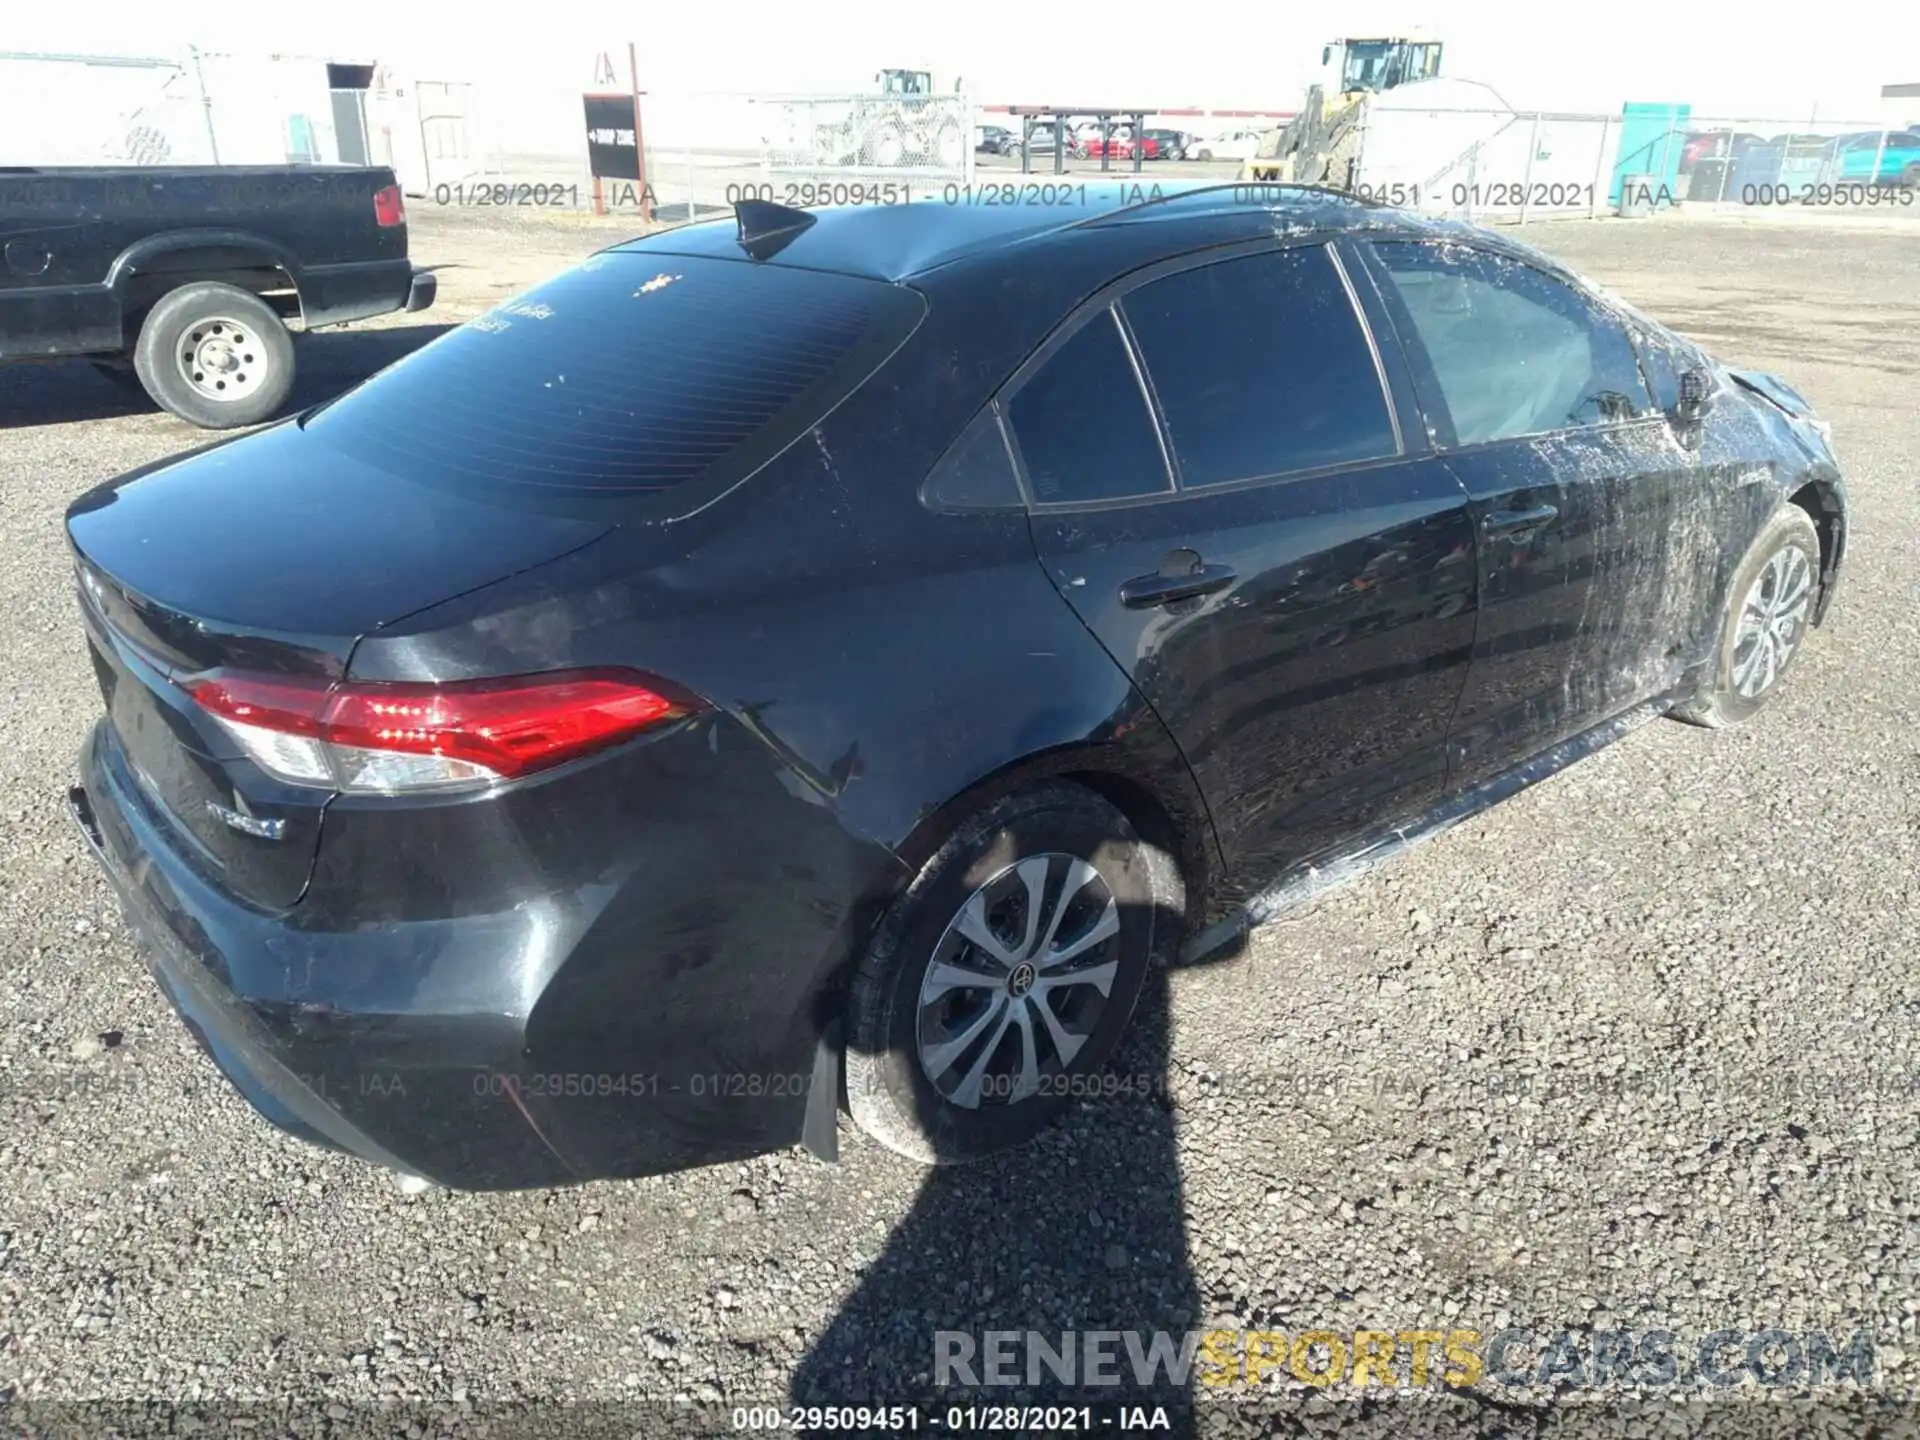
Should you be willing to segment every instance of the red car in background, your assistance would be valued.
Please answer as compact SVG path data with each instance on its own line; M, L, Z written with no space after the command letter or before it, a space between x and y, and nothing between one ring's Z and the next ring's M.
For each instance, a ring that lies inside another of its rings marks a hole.
M1159 159L1159 143L1150 136L1144 137L1137 142L1127 134L1117 132L1104 141L1097 134L1082 142L1079 148L1079 157L1090 159L1106 158L1131 161L1134 157L1137 143L1142 158L1148 160Z
M1753 145L1764 143L1761 136L1748 132L1735 132L1724 128L1706 131L1694 131L1687 136L1682 152L1680 167L1682 173L1689 172L1703 160L1725 160Z

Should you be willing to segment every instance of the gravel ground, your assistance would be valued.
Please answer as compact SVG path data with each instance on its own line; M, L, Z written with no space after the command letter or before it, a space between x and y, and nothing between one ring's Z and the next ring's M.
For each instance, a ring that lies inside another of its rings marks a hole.
M931 1379L934 1331L1120 1329L1574 1331L1672 1331L1681 1377L1633 1409L1616 1387L1480 1384L1464 1395L1200 1389L1207 1423L1380 1433L1912 1434L1920 1376L1915 915L1920 536L1916 240L1883 228L1556 221L1529 236L1730 359L1786 373L1832 419L1854 496L1853 548L1841 597L1783 696L1749 728L1716 734L1660 722L1301 914L1263 928L1242 960L1179 972L1115 1071L1138 1077L1023 1154L932 1179L844 1129L838 1168L793 1152L655 1181L521 1194L403 1196L377 1171L279 1136L230 1091L156 994L60 801L98 699L70 598L60 516L83 487L202 438L75 365L0 372L0 600L9 618L0 749L0 1393L34 1426L165 1428L164 1413L74 1406L81 1400L201 1402L222 1423L245 1401L261 1434L354 1430L383 1399L395 1430L653 1434L728 1427L730 1405L951 1399ZM303 342L303 392L324 394L432 333L417 323L467 317L619 233L592 220L516 221L416 207L415 257L446 265L437 309ZM1752 1379L1718 1390L1692 1378L1693 1347L1712 1330L1870 1335L1873 1375L1787 1407Z

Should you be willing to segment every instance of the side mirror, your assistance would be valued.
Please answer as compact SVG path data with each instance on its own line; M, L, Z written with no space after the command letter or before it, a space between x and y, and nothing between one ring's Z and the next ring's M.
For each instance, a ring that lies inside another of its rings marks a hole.
M1678 398L1674 410L1674 418L1678 423L1691 424L1703 419L1712 408L1715 386L1711 372L1703 368L1695 368L1682 373L1678 378Z

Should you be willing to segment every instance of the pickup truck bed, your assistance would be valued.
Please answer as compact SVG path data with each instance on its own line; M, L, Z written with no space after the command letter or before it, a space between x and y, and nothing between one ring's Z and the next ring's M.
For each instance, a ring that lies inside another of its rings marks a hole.
M292 381L292 351L284 323L295 319L309 329L432 304L435 283L409 262L404 205L392 172L384 167L252 167L0 168L0 361L90 356L111 372L132 370L155 400L196 423L222 429L267 418L284 400ZM166 334L149 335L158 315Z

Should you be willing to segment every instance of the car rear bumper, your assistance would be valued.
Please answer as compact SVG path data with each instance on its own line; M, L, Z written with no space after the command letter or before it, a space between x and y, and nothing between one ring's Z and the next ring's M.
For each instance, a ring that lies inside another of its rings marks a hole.
M308 329L370 318L405 308L412 309L411 296L419 275L406 257L402 256L393 259L310 266L299 275L298 288L303 322Z
M437 278L432 271L414 271L405 309L409 313L421 311L432 306L437 296Z
M714 966L677 976L674 958L634 955L624 930L611 957L593 942L608 928L612 899L598 912L578 894L555 895L552 906L319 930L304 928L307 903L278 914L255 909L222 892L184 858L128 767L109 724L102 721L85 742L69 803L79 827L115 888L151 972L187 1026L229 1080L268 1121L301 1138L460 1190L516 1189L658 1173L749 1156L800 1142L812 1089L837 1100L814 1072L820 1018L781 1000L764 1016L742 1002L743 974ZM607 1015L605 967L611 960L659 997L651 1012ZM765 982L745 988L765 994L781 987Z
M206 965L196 962L164 919L164 881L158 885L125 813L117 808L94 809L95 791L79 784L68 791L68 810L115 889L127 925L160 988L196 1040L223 1073L265 1117L297 1137L400 1170L402 1162L324 1103L303 1077L286 1063L289 1058L213 979ZM98 730L83 751L83 769L97 784L101 773L93 762Z

